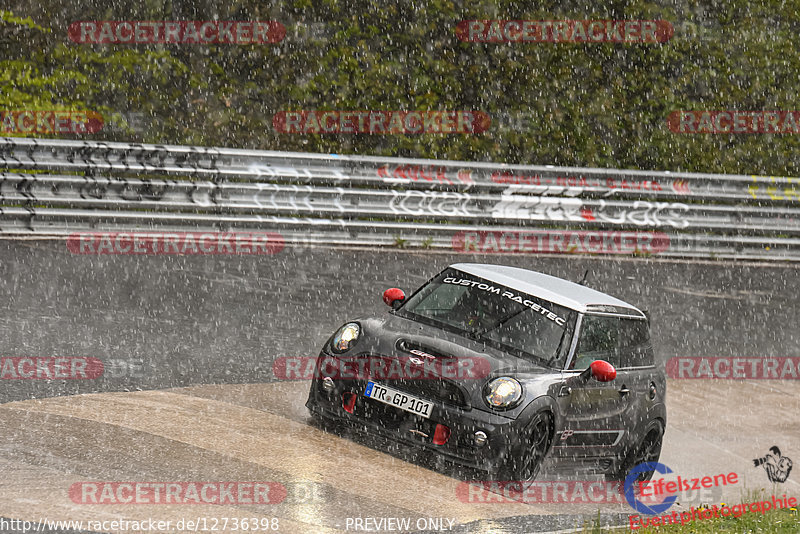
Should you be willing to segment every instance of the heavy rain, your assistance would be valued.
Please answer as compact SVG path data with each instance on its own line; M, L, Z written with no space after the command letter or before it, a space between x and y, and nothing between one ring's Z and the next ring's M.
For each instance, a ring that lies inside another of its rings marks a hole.
M551 2L285 1L155 0L137 4L88 0L8 1L0 12L0 533L354 532L475 533L564 532L798 532L800 488L792 459L800 457L800 338L796 331L800 233L796 31L800 8L792 2Z

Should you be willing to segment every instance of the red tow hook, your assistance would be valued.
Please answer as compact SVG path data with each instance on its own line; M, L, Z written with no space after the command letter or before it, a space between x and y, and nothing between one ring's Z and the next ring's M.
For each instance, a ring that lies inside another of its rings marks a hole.
M356 394L349 392L345 392L342 396L342 406L345 411L353 415L356 399Z
M435 430L432 442L436 445L442 445L446 444L449 439L451 433L450 428L446 426L441 424L436 424Z

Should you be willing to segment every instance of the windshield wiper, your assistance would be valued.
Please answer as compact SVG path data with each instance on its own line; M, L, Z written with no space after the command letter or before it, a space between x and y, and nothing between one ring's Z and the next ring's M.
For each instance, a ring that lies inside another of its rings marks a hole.
M523 308L510 314L503 318L494 325L481 331L475 331L470 334L474 335L475 339L479 339L484 335L491 331L499 328L512 319L523 312L532 308L524 307Z
M569 330L572 335L573 331L570 330L570 325L565 326L560 339L559 344L555 352L553 357L551 357L547 362L548 367L556 362L555 361L561 356L562 349L564 342L567 338L567 333ZM573 338L570 336L570 340Z

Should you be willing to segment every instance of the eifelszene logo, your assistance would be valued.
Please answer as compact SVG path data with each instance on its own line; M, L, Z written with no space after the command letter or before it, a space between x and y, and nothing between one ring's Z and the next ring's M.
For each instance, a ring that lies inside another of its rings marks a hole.
M673 472L670 468L663 464L655 462L641 463L631 470L625 480L624 488L625 496L630 505L640 514L657 515L670 508L679 497L684 504L689 500L699 497L706 502L718 501L721 497L722 487L738 484L739 478L738 473L732 472L689 478L679 475L674 480L663 477L647 480L642 480L642 474L657 473L668 474Z
M657 515L667 510L674 504L677 499L677 495L671 495L658 504L646 504L637 498L635 491L637 483L640 474L650 472L665 474L672 473L672 470L666 465L656 462L645 462L634 467L625 478L624 487L624 493L627 501L637 512L652 515Z

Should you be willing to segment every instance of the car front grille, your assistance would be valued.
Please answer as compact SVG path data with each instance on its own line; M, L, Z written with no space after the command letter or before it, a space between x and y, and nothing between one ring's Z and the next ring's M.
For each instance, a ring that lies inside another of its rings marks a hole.
M448 378L440 377L428 376L420 379L399 377L401 378L390 377L382 378L376 378L376 381L386 385L414 395L433 400L437 400L447 404L462 407L468 407L467 396L461 387L454 381ZM387 369L391 364L392 358L385 356L368 355L368 357L375 358L377 357L387 361Z
M447 404L462 407L467 407L466 396L460 387L450 380L441 378L417 379L382 380L381 383L393 388L427 399L437 400Z
M425 399L437 401L450 405L461 407L469 407L468 396L464 389L451 379L437 376L427 376L423 378L405 378L399 373L390 373L386 372L365 376L361 376L350 379L339 379L335 381L348 389L362 394L368 380L372 380L376 382ZM354 358L368 358L374 362L375 359L380 359L386 362L384 369L398 369L390 366L394 359L388 356L371 354L361 354ZM331 358L327 354L325 358ZM318 387L321 387L321 380Z

